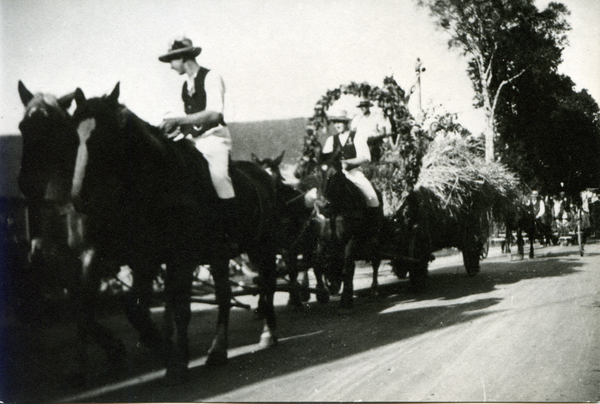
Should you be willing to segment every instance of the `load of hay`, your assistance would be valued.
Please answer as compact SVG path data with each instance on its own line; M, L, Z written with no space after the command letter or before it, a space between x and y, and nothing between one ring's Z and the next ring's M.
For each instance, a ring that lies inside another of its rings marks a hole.
M415 161L420 159L420 167L416 180L411 184L407 179L407 165L404 159L400 158L398 151L392 146L385 152L381 161L371 166L367 172L375 186L382 191L385 215L391 216L400 209L403 193L413 191L420 195L420 199L437 217L451 219L452 223L467 220L476 226L482 237L486 237L490 233L492 224L503 222L511 207L520 194L518 177L498 162L486 162L479 152L479 146L474 139L443 131L438 131L435 137L431 140L421 156L414 154Z

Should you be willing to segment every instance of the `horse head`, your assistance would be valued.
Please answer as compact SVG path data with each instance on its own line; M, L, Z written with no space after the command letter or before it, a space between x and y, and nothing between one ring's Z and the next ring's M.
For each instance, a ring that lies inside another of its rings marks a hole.
M110 211L119 212L126 208L134 211L145 207L145 198L163 194L166 203L171 200L181 202L181 198L194 203L206 203L216 194L211 186L206 162L190 142L186 140L174 141L166 138L158 128L144 121L119 102L120 87L118 83L109 95L87 99L81 89L75 90L76 109L73 115L73 122L79 141L77 160L73 177L71 195L78 210L86 212L101 211L108 215Z
M68 193L70 188L70 182L73 172L77 147L77 137L68 111L74 96L73 92L57 99L54 95L42 93L32 94L20 80L18 86L21 101L25 107L25 114L19 125L23 141L21 165L18 181L21 192L29 199L45 199L63 200Z
M283 151L280 155L274 159L270 158L261 159L253 153L251 153L251 157L253 162L257 164L264 170L278 183L284 182L284 179L280 169L280 165L284 157L285 151Z
M133 131L128 130L128 117L125 109L118 100L120 90L118 83L109 95L87 99L81 89L77 88L74 95L77 107L73 115L73 122L78 138L78 149L72 184L71 194L78 209L89 210L91 196L88 191L92 189L105 198L104 202L108 203L120 193L125 185L124 181L128 180L126 162L133 164L131 152L131 135Z

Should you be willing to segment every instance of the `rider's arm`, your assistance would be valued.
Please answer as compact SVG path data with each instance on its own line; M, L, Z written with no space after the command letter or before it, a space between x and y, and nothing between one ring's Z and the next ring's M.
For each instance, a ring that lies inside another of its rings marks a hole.
M333 136L329 136L326 140L322 150L321 153L323 154L327 154L333 152Z
M207 97L207 104L205 110L187 115L180 116L164 119L159 127L168 133L172 132L175 128L181 125L190 124L199 127L204 126L208 128L216 126L221 123L224 123L225 99L225 86L222 77L211 70L207 75L205 79L205 89Z
M536 217L537 218L543 217L545 214L545 202L542 200L540 200L540 208L538 213Z

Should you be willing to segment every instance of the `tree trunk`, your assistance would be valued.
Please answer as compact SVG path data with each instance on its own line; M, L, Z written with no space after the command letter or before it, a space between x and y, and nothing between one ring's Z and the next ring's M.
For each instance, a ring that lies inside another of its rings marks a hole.
M494 142L495 138L495 134L494 127L491 117L487 116L486 119L486 126L484 130L485 140L485 162L492 162L496 159L494 157L495 151Z

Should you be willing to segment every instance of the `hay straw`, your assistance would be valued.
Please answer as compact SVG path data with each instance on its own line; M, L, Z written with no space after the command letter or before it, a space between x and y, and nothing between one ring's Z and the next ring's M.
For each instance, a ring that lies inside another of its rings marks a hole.
M456 221L466 220L478 222L481 233L489 232L492 223L504 221L512 205L520 194L518 178L502 164L495 162L486 162L464 138L450 134L439 134L429 145L422 159L422 164L415 190L438 217L447 217ZM372 172L374 182L382 191L384 198L384 211L388 216L394 213L400 208L401 198L397 188L398 176L403 175L401 168L403 164L398 164L391 177L390 170L382 169ZM388 164L391 156L387 156ZM383 174L388 174L386 179Z

